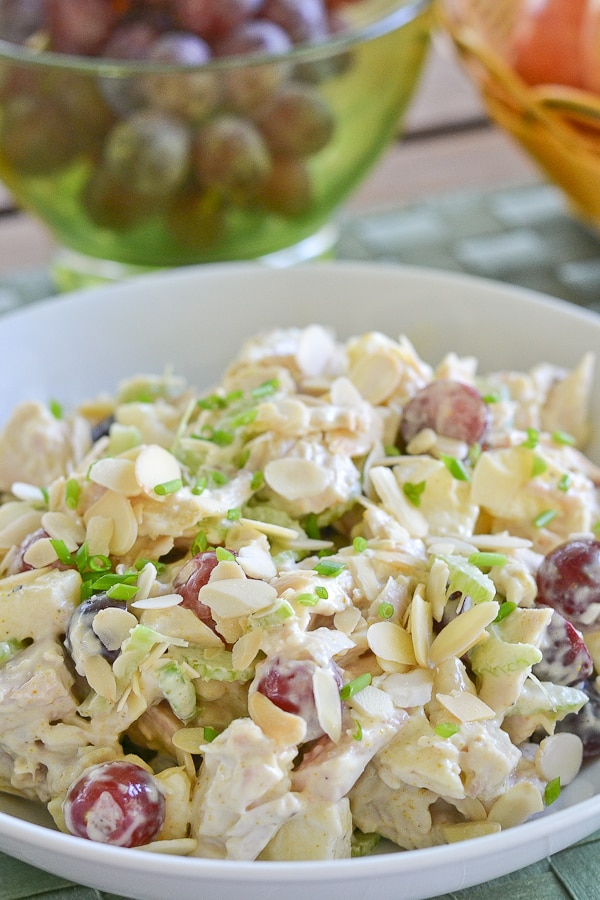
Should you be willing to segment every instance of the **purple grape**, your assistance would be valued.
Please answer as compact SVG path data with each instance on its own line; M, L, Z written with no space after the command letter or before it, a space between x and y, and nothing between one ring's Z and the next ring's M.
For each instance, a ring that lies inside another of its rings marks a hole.
M557 684L570 686L587 679L592 675L594 667L591 656L581 633L566 619L556 611L554 611L540 648L543 654L543 659L532 668L533 674L542 681L549 681Z
M570 541L558 546L547 554L541 562L536 577L538 593L537 602L555 609L582 632L598 630L599 614L593 612L596 604L600 604L600 542L592 539L583 538Z

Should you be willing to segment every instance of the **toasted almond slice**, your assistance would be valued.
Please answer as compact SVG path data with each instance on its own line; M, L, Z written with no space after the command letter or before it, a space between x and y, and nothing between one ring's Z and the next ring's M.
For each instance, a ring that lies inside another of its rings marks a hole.
M130 632L137 624L137 620L135 616L125 610L114 607L108 607L97 612L93 619L92 628L94 632L108 650L116 650L120 648L123 642L128 636Z
M265 696L256 690L250 696L248 702L248 708L251 718L259 728L279 746L287 746L298 745L304 740L306 733L306 723L304 719L296 715L280 709Z
M332 471L310 460L291 457L285 457L269 461L264 468L264 474L266 482L273 491L287 500L293 501L319 495L328 487L334 477Z
M243 568L234 560L226 560L220 560L210 573L209 581L214 582L233 579L246 580L247 576ZM192 561L190 575L195 569L195 565Z
M445 839L448 843L452 843L479 837L499 833L501 830L501 826L498 822L487 821L483 822L477 821L475 822L465 822L446 824L441 826L442 833Z
M320 325L311 325L303 329L299 337L296 353L296 361L302 372L306 376L314 378L322 374L327 368L331 359L335 352L335 343L330 333Z
M108 457L99 460L92 465L89 472L89 477L92 482L128 496L136 496L142 491L136 476L136 465L133 460L124 458L114 458Z
M102 555L107 556L110 552L110 546L114 531L114 522L110 517L95 515L89 518L86 525L86 542L87 540L90 555Z
M425 668L429 665L429 651L433 639L432 610L430 605L423 595L424 587L419 583L414 593L410 609L410 631L415 655L418 665Z
M390 696L384 691L372 685L368 685L348 700L348 705L371 718L387 721L394 715L395 711L394 704Z
M391 395L399 383L401 371L401 365L398 357L382 350L378 352L372 353L361 356L349 372L349 377L364 399L375 405L382 403Z
M42 513L36 510L30 510L25 504L7 503L6 507L10 507L10 515L5 514L2 518L0 530L0 548L9 548L19 544L40 526ZM5 507L0 507L0 511L4 511Z
M85 658L85 676L92 689L100 696L114 703L117 699L117 691L116 680L110 665L102 656L96 655Z
M250 579L231 578L222 580L210 581L199 590L199 601L209 606L216 615L225 618L244 616L267 608L273 603L277 596L275 588L266 582Z
M362 400L360 392L350 379L344 376L340 376L331 383L330 394L331 403L336 406L348 407L354 409L359 406Z
M125 496L109 490L108 490L93 504L88 509L84 516L85 525L95 516L107 517L112 520L114 528L110 543L110 552L118 556L127 553L132 547L137 537L138 531L137 521L129 501Z
M433 619L439 623L442 619L447 600L446 593L449 575L449 568L446 562L442 559L436 558L432 563L426 584L425 595L431 606Z
M189 727L182 728L174 732L171 739L174 746L181 751L194 755L200 753L200 747L206 744L206 740L204 731L204 727Z
M238 520L241 524L251 526L263 534L277 539L283 542L292 541L299 537L299 532L295 529L245 517L242 517Z
M261 628L257 628L244 634L234 643L232 650L232 665L235 670L242 671L251 666L260 650L261 644L263 637L263 632Z
M412 641L410 634L401 626L394 622L385 621L372 624L367 630L367 641L370 648L377 657L390 662L413 666L417 664Z
M322 668L318 668L314 671L312 682L317 714L320 725L333 742L339 741L341 735L342 721L342 709L338 685L335 680L332 673Z
M502 829L515 826L525 821L535 814L543 811L544 803L539 789L532 783L528 781L523 781L515 784L507 789L493 804L488 814L488 821L499 823Z
M467 691L452 690L449 694L436 693L436 698L453 716L462 722L469 722L495 718L496 712L476 696Z
M561 787L568 785L579 772L583 758L583 745L581 740L577 735L565 732L552 735L545 738L541 741L535 756L536 769L541 778L548 782L559 776Z
M498 551L516 549L524 549L532 546L532 540L516 536L503 532L494 534L475 534L470 537L470 541L480 550Z
M428 453L436 445L437 439L437 434L432 428L423 428L411 439L406 447L406 452L411 455L420 455Z
M139 573L136 584L138 589L136 595L136 602L149 598L152 590L156 583L157 569L151 562L147 562Z
M51 538L59 540L63 540L67 547L71 552L77 549L85 539L85 531L81 523L65 513L57 512L48 512L43 514L41 521L41 525Z
M353 606L349 606L342 610L335 613L333 621L335 628L347 635L351 634L357 626L361 619L361 614L359 609Z
M49 538L40 538L31 545L26 551L23 556L24 562L36 569L42 568L56 562L58 557L54 548Z
M135 477L140 488L148 493L154 492L155 486L176 480L181 477L181 470L179 462L169 451L158 445L151 444L146 446L141 449L135 461ZM153 494L159 499L158 495Z
M141 598L133 601L130 605L137 609L146 610L167 609L178 606L182 602L183 598L180 594L174 593L168 594Z
M189 609L180 605L167 608L141 610L141 623L163 634L167 633L175 638L206 649L211 648L223 648L223 642L219 636L203 622ZM214 682L215 686L220 683Z
M413 537L422 538L427 535L429 526L424 516L416 507L412 506L402 491L394 474L387 467L377 466L370 470L370 480L386 511L396 519L409 533Z
M488 601L477 604L450 621L435 637L430 648L430 661L435 667L450 657L460 657L486 635L485 629L497 616L499 609L499 604L495 601Z

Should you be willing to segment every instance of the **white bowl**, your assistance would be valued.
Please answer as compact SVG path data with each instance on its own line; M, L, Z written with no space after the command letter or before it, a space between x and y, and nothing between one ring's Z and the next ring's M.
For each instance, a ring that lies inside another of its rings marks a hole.
M112 391L122 377L139 372L159 372L170 363L198 388L211 386L244 337L269 327L321 323L334 326L341 337L377 328L395 337L405 332L425 359L435 364L448 349L480 358L480 370L530 366L542 360L572 366L588 349L600 356L600 316L528 291L468 277L400 267L328 263L290 270L270 270L254 264L220 265L174 271L47 301L0 319L1 422L17 401L28 398L57 399L66 405L104 391ZM231 862L164 856L89 842L54 831L41 808L0 794L0 850L48 871L98 889L143 900L162 900L170 895L182 900L306 900L418 900L467 887L521 868L584 837L600 827L600 760L588 765L543 816L493 836L417 851L387 852L370 857L332 862ZM589 453L600 461L600 433L598 429ZM600 409L600 374L594 388L594 408Z

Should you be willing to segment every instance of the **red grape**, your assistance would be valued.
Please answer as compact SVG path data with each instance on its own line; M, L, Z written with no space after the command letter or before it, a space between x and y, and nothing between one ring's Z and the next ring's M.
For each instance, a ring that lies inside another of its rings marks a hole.
M305 720L307 727L305 741L312 741L325 734L318 717L313 687L313 676L318 666L311 660L299 660L275 658L266 664L260 672L257 691L264 695L276 706L282 710L299 716ZM336 669L334 673L340 687L342 682Z
M488 408L476 389L466 384L450 380L441 379L432 382L416 394L409 402L403 410L400 432L403 441L406 445L423 429L430 428L439 435L454 439L472 445L483 439L488 423Z
M328 32L328 22L326 10L322 0L265 0L260 10L261 17L270 20L278 25L287 33L294 44L324 39Z
M533 674L542 681L550 681L556 684L571 686L590 677L593 672L593 661L581 633L555 609L550 622L540 646L544 658L532 668Z
M51 48L56 51L70 54L87 55L94 55L106 40L116 20L116 15L112 3L108 3L104 0L51 0L48 4L48 26Z
M600 605L596 609L595 604L600 604L600 542L593 539L582 538L567 542L555 548L546 555L540 564L536 577L538 594L537 601L556 610L582 632L598 630L600 615Z
M216 40L221 38L256 12L261 4L261 0L172 0L173 12L176 19L182 27L191 31L208 40Z
M223 115L212 120L197 133L193 153L194 173L199 184L203 187L219 186L235 199L250 197L257 193L268 176L270 165L270 157L263 138L251 122L231 115Z
M165 817L165 799L154 777L139 765L123 760L118 760L91 767L70 787L63 805L66 826L72 834L94 841L125 847L137 847L151 842L157 837L163 825Z
M582 740L584 758L591 758L600 756L600 695L596 688L594 679L577 684L576 687L584 692L588 696L588 701L579 712L569 714L563 719L557 722L556 729L557 734L563 732L575 734Z
M271 150L277 155L306 156L314 154L325 146L331 138L334 128L334 120L328 103L312 88L296 83L289 83L282 86L261 109L257 118L257 122Z
M183 566L173 581L173 591L183 597L181 606L191 610L202 621L210 627L214 628L211 609L199 600L198 595L200 589L208 582L211 573L218 563L215 551L206 551L197 554Z
M283 157L274 160L271 171L268 178L259 194L259 200L266 208L280 215L288 217L299 216L309 211L313 201L313 190L309 172L304 160L292 157Z
M78 670L84 670L84 665L78 665L81 659L93 655L100 655L106 659L112 664L120 654L120 648L111 651L104 645L93 629L94 618L98 612L109 608L126 610L126 602L111 599L105 591L92 596L80 604L71 615L64 641L65 648L75 663Z

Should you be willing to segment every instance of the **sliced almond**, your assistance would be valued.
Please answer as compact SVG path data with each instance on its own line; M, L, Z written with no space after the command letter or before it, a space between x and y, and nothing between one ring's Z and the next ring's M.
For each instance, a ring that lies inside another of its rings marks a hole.
M49 538L40 538L31 545L23 555L23 559L26 564L36 569L42 568L56 562L58 557L54 548Z
M181 751L194 755L199 753L201 746L205 745L206 741L204 727L187 727L175 731L171 739L174 746Z
M391 697L395 705L403 709L423 706L430 701L432 695L434 672L430 669L414 669L404 674L395 673L385 676L380 683L381 688Z
M320 325L310 325L301 331L296 351L296 361L302 372L306 376L314 378L322 374L327 368L335 352L335 341L329 332Z
M136 593L136 602L138 603L143 600L149 598L152 590L156 584L157 576L157 569L151 562L147 562L139 573L136 584L138 589Z
M296 715L280 709L265 696L256 690L250 696L248 702L248 708L251 718L259 728L279 746L289 746L301 744L306 734L306 723L304 719Z
M133 546L137 537L138 531L137 521L129 500L122 495L107 489L104 494L88 509L84 517L86 524L95 516L101 516L111 519L113 523L113 532L110 543L110 552L118 556L126 554Z
M400 361L398 357L382 349L381 351L368 354L360 357L349 373L349 377L364 399L374 405L382 403L393 393L399 383L401 372Z
M432 610L430 605L423 595L423 585L418 585L413 597L410 609L410 631L415 655L418 665L425 668L429 665L429 651L433 639Z
M348 407L351 409L358 407L363 399L359 391L349 378L342 376L337 378L331 383L330 394L331 403L336 406Z
M140 493L141 488L136 476L136 465L133 460L124 458L108 458L97 460L91 467L89 473L89 479L93 482L127 496L135 496Z
M559 777L561 787L568 785L579 772L583 758L583 745L581 740L577 735L565 732L552 735L545 738L541 741L535 755L535 765L539 776L547 782Z
M476 696L467 691L452 690L449 694L436 693L436 699L456 718L462 722L469 722L489 719L493 719L497 713Z
M299 537L299 533L297 530L287 527L243 517L238 520L241 524L250 526L269 537L273 537L282 542L287 542L292 541Z
M42 516L41 525L51 538L64 541L68 549L72 552L78 548L85 538L85 530L79 521L64 513L58 512L47 512Z
M102 656L96 655L85 658L85 675L86 679L94 691L100 696L114 703L117 699L118 694L117 689L116 680L110 665Z
M145 610L169 609L177 606L182 603L183 597L179 594L174 593L170 594L149 597L145 597L135 600L130 604L133 608Z
M266 582L250 579L242 579L235 578L210 581L199 590L199 601L209 606L214 613L220 617L227 618L244 616L267 608L275 601L277 594L276 589Z
M94 632L106 648L111 651L118 650L131 631L138 624L135 616L125 610L114 607L108 607L97 612L93 620L92 627Z
M488 814L488 821L499 823L502 829L515 826L524 822L532 816L544 810L544 803L539 789L529 781L522 781L508 788L493 804Z
M361 619L361 614L359 609L354 606L350 606L336 613L335 613L333 621L335 628L347 635L350 635L358 625Z
M273 491L287 500L293 501L319 495L328 487L333 478L333 471L310 460L289 457L269 461L264 468L264 474L266 482Z
M111 542L114 532L114 521L110 518L106 516L93 515L87 520L86 529L86 542L87 540L90 555L109 555Z
M460 657L486 635L485 629L497 616L499 609L499 604L494 600L477 604L454 618L437 634L432 643L429 656L431 664L436 666L450 657Z
M24 504L4 504L10 507L11 516L5 514L2 520L0 531L0 547L6 549L20 544L25 538L40 527L42 512L28 509ZM4 510L4 507L0 507L0 510Z
M317 714L320 724L326 734L335 742L339 741L341 735L342 721L342 708L338 685L330 671L318 667L314 672L312 682Z
M359 711L370 718L386 721L393 717L395 710L394 704L389 694L382 690L372 685L368 685L348 700L348 706Z
M148 609L142 610L140 618L142 624L162 634L168 634L177 639L188 642L193 645L207 649L212 648L219 649L223 647L223 642L217 634L203 622L189 609L180 605L163 609Z
M140 451L135 461L135 477L140 488L148 493L153 492L157 485L168 483L181 478L181 470L179 462L170 452L158 445L152 445L144 446Z
M242 671L251 666L260 650L263 637L263 632L261 628L256 628L242 635L234 644L232 650L232 665L235 670Z
M233 579L246 580L247 576L243 568L234 560L223 559L219 561L210 574L209 581L214 582ZM193 561L188 564L190 567L190 576L195 570L195 564Z
M367 630L367 641L371 650L378 658L403 665L413 666L417 664L411 636L403 627L393 622L382 621L372 624Z
M438 623L442 620L447 599L446 594L449 575L449 568L446 562L442 559L436 558L433 562L427 580L425 591L425 596L431 606L433 619Z

